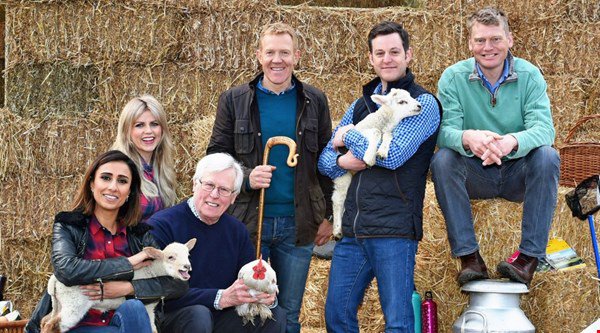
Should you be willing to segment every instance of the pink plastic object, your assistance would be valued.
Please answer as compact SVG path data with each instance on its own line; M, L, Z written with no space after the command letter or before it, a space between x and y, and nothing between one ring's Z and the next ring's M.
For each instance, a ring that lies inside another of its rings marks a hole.
M432 298L432 291L426 291L425 295L425 299L421 305L422 327L422 333L438 333L437 307L436 302Z

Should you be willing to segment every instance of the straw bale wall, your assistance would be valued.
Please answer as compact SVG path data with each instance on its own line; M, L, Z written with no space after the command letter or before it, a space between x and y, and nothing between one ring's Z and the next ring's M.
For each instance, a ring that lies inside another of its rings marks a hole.
M51 229L54 213L68 208L87 164L113 142L119 111L132 96L150 92L165 105L176 147L175 161L179 182L177 192L180 198L190 195L195 162L205 154L219 95L230 87L251 80L259 69L254 54L261 25L280 19L293 25L300 33L302 58L296 72L297 77L326 91L334 121L338 122L348 105L361 93L361 85L374 76L367 58L366 34L374 23L386 19L404 23L410 31L415 60L411 66L421 84L435 92L437 80L446 67L469 55L464 20L472 10L491 3L507 10L515 37L513 52L540 67L546 75L559 146L579 116L598 113L600 105L600 60L596 57L600 41L600 3L588 0L518 1L427 0L420 7L342 8L303 5L281 6L278 0L249 0L227 1L205 0L136 0L78 1L56 0L32 1L0 1L5 8L5 108L0 108L0 271L10 277L6 294L25 316L29 316L51 272L49 258ZM564 237L587 262L588 268L571 272L538 274L521 304L540 332L577 332L598 317L600 294L587 225L572 218L562 199L567 189L561 188L551 236ZM425 201L425 237L419 248L415 278L419 291L432 290L439 306L441 332L447 332L466 304L467 296L459 292L454 278L460 263L450 258L444 223L429 182ZM483 254L491 267L518 248L521 205L498 200L474 202L474 214ZM302 313L304 332L324 332L323 308L327 286L329 261L313 260ZM382 332L384 323L374 283L367 293L359 315L363 332ZM575 136L578 141L600 141L597 123L589 123Z

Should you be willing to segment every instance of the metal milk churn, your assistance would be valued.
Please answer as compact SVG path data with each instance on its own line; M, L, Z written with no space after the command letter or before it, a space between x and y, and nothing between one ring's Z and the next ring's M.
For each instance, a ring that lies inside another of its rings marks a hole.
M528 293L529 291L526 285L521 283L511 282L504 280L479 280L466 283L461 289L470 294L470 300L466 309L463 313L454 323L452 329L453 333L531 333L535 332L535 328L528 319L525 314L520 308L520 294Z

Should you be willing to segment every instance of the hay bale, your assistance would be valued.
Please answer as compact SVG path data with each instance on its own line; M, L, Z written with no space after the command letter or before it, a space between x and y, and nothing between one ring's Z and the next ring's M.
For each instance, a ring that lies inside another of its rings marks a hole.
M218 103L218 98L222 92L234 85L249 81L254 76L254 72L248 70L226 71L209 71L197 69L192 66L173 64L166 64L149 67L123 64L107 66L100 69L99 99L104 107L101 113L119 114L126 103L133 97L147 93L151 94L159 100L167 112L170 123L185 124L203 116L214 114Z
M468 0L462 2L461 10L464 17L466 18L474 12L486 6L493 6L501 9L507 13L510 21L517 17L521 17L527 19L545 18L550 17L557 18L564 17L567 1L563 0L537 1L503 0L492 0L480 1Z
M561 44L561 49L564 53L565 61L565 73L577 73L579 77L596 78L600 77L600 67L597 62L597 45L600 45L600 22L594 23L565 24L561 26L563 35L563 41Z
M195 171L197 162L206 155L206 150L211 135L215 117L214 114L197 118L197 119L186 124L177 124L171 127L171 131L174 135L174 142L176 146L177 153L175 162L179 184L178 195L181 200L192 195L192 184L191 180Z
M0 153L5 153L7 157L0 162L0 179L10 178L9 175L20 177L26 180L25 175L48 175L65 177L83 174L87 166L99 153L108 149L113 142L117 123L116 119L92 117L88 118L65 118L48 115L45 119L24 118L14 115L6 109L0 109L0 137L4 143L0 147Z
M600 70L596 64L597 60L595 47L600 41L600 23L573 23L566 21L559 21L554 18L548 18L532 20L525 20L521 18L511 19L515 23L513 33L515 39L514 54L528 60L541 69L547 75L562 75L569 74L585 78L596 78L600 74ZM562 45L558 49L556 45Z
M47 174L41 175L27 174L26 178L17 177L0 182L0 193L5 194L0 197L0 261L0 272L8 276L9 282L5 297L13 302L24 318L28 318L46 286L47 280L51 272L50 257L51 251L50 247L51 231L54 215L59 211L68 209L82 176L58 178Z
M375 74L340 74L336 75L332 74L321 74L304 71L297 71L296 74L301 81L315 86L322 90L327 96L332 120L340 120L352 102L362 94L362 85L368 82Z
M304 4L312 6L329 7L343 7L366 8L398 7L407 7L418 8L422 7L425 1L421 0L382 0L375 2L368 0L281 0L278 2L282 5L300 5Z
M236 10L225 10L205 12L192 12L184 24L183 30L181 59L192 64L196 68L206 70L215 70L219 71L228 70L250 69L257 68L255 58L256 43L260 29L263 25L273 20L274 11L266 6L262 5L253 7L246 11Z
M411 68L416 72L424 72L432 70L440 71L444 68L453 63L457 56L456 51L461 40L454 37L453 20L423 11L417 11L404 8L360 9L341 9L310 7L290 8L283 6L280 10L281 19L295 27L301 35L301 47L304 53L300 68L316 73L327 73L331 74L348 73L356 73L361 74L372 71L368 58L367 35L369 31L375 24L384 20L396 21L404 25L411 35L411 45L415 52L414 62ZM436 52L426 52L431 49L432 45L436 45Z
M531 293L523 298L522 307L539 332L552 332L557 327L573 327L582 329L591 323L597 314L591 309L597 309L600 298L600 290L594 277L595 267L592 248L587 225L573 218L565 203L564 196L570 189L561 187L559 191L558 203L550 236L564 238L588 264L587 268L570 272L549 272L536 274L531 286ZM418 249L415 273L415 283L418 291L422 294L427 290L432 290L438 306L439 332L449 332L453 323L462 313L468 302L468 296L460 292L455 276L460 268L460 261L451 258L444 220L434 195L433 184L429 181L426 188L424 215L424 237ZM486 261L492 277L498 276L495 270L496 264L511 255L518 247L520 239L520 223L522 208L520 204L496 199L472 201L476 232L481 248L481 252ZM307 284L301 316L303 326L318 330L324 331L324 306L330 261L313 258ZM364 302L358 313L361 330L367 332L383 332L384 322L377 294L376 282L366 292ZM584 309L576 310L576 304L590 304Z
M521 306L528 317L540 332L554 332L559 328L563 328L565 332L580 332L597 320L598 312L600 308L600 289L596 271L593 262L587 261L588 267L572 271L543 273L543 278L535 278L535 284L530 289L530 293L522 298Z
M566 18L572 21L581 23L585 23L600 22L600 2L593 0L572 0L566 2Z
M596 80L577 77L570 75L545 76L548 86L548 94L550 98L555 130L556 128L556 142L557 146L561 146L569 131L582 116L597 114L600 107L600 80ZM583 126L572 139L572 142L600 142L600 134L594 126L599 123L592 121Z
M152 5L145 3L113 1L97 2L77 2L66 1L58 3L34 4L27 2L7 7L7 40L8 68L20 63L51 63L67 61L78 66L108 62L126 62L154 64L175 60L180 51L182 19L178 10L170 10L156 3Z
M400 8L389 8L372 10L343 8L345 9L303 6L297 7L289 7L281 6L258 12L242 12L218 11L207 13L201 12L192 14L190 21L186 23L184 44L182 58L187 59L197 67L203 69L226 70L244 68L257 68L257 62L254 55L260 30L263 24L279 20L291 24L299 33L302 56L299 69L319 74L360 73L370 70L367 54L366 36L369 30L374 24L383 20L393 20L403 23L411 33L414 47L417 53L422 51L422 57L416 57L414 67L415 71L436 69L441 70L453 62L456 58L457 43L464 43L459 39L446 36L448 32L453 33L452 25L453 21L422 12ZM439 50L433 53L426 52L433 45L439 45ZM437 24L443 27L436 29Z
M590 81L569 75L546 75L545 77L548 87L548 94L550 98L551 108L556 135L556 144L561 144L566 136L569 130L575 123L580 116L584 115L586 110L585 103L587 92L590 88Z
M84 116L92 110L98 101L98 93L96 88L98 75L98 69L94 66L74 66L68 63L40 64L31 64L19 63L7 68L5 73L6 83L6 106L13 112L29 117L44 117L51 113L66 116Z
M223 10L230 10L242 12L250 10L259 6L274 6L278 4L278 0L250 0L228 1L202 0L131 0L131 1L144 4L163 5L179 8L184 13L188 13L198 11Z

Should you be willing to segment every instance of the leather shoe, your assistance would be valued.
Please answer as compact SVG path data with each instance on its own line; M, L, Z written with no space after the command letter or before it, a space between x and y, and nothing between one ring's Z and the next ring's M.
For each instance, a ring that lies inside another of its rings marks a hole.
M522 253L520 253L516 259L511 263L504 261L498 264L497 270L502 277L506 277L513 281L523 283L528 285L532 279L538 264L538 258L528 256Z
M461 286L470 281L484 279L488 279L489 277L487 272L487 268L483 259L480 255L478 250L471 254L459 257L461 261L461 270L457 277L458 282Z

